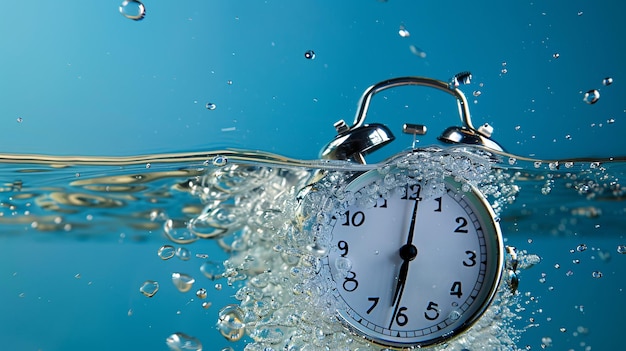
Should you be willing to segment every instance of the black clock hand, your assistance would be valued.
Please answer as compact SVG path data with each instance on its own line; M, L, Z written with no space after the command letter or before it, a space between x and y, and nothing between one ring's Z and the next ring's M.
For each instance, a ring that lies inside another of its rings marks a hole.
M400 268L393 300L392 301L392 306L396 305L389 328L391 328L399 307L399 303L404 289L410 261L414 260L417 255L417 248L412 243L414 235L416 218L419 200L420 199L416 198L413 210L407 243L400 248L399 254L403 261L403 262Z

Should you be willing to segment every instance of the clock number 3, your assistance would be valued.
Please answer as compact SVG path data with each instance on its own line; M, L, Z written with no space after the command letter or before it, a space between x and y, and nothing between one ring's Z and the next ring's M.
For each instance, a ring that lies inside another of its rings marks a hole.
M472 266L476 265L476 258L477 256L475 252L473 251L469 251L465 251L465 254L469 255L467 259L463 261L463 265L467 267L474 267Z

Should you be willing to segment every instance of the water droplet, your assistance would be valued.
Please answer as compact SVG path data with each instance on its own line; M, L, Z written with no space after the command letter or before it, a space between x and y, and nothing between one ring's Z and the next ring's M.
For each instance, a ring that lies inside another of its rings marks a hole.
M228 85L232 85L233 83L233 81L232 80L228 80L227 83Z
M423 50L419 48L414 45L410 45L409 48L412 54L421 58L424 58L428 55Z
M580 262L580 260L579 259L575 259L571 261L575 264L579 264Z
M201 299L205 299L207 296L207 290L205 288L201 288L196 291L196 296L200 298Z
M148 297L151 297L155 295L159 289L159 285L158 282L150 280L146 280L140 288L140 292L144 295Z
M222 290L222 284L218 283L217 282L214 286L215 290L220 291Z
M607 124L611 124L615 123L615 119L611 118L607 120Z
M200 341L196 338L180 332L178 332L171 335L166 339L166 343L170 350L175 351L182 351L186 350L195 351L202 351L202 345Z
M205 109L211 110L215 110L217 106L216 105L215 103L207 102L209 103L206 103L205 107L207 108Z
M578 245L576 249L578 252L582 252L586 250L587 249L587 245L585 244L581 244L579 245Z
M553 58L558 59L560 56L560 54L558 53L554 53L553 56Z
M145 6L141 2L137 0L124 0L119 8L120 13L125 17L137 21L142 20L146 14Z
M21 117L19 117L16 119L18 123L22 123L23 122L23 118Z
M238 341L243 337L245 329L245 325L243 321L243 312L239 306L235 305L227 305L219 311L218 315L219 317L217 324L217 328L220 332L222 336L231 341Z
M594 89L588 91L584 94L583 101L588 104L594 104L599 100L600 96L600 94L598 90Z
M178 244L188 244L198 240L198 236L187 230L185 221L181 221L169 219L164 223L164 231L168 239Z
M184 293L190 290L195 282L194 278L186 274L180 273L172 273L172 281L175 286L179 291Z
M568 330L564 327L562 327L558 330L560 330L560 332L564 333Z
M202 303L202 308L207 309L210 307L211 307L212 303L210 302L206 301Z
M215 280L220 278L222 277L224 272L224 268L222 264L214 262L208 261L201 265L200 270L204 275L206 277L211 280Z
M626 245L618 245L617 248L617 252L620 254L626 254Z
M593 271L592 273L592 277L595 278L601 278L603 275L603 273L599 271Z
M583 15L583 11L579 11L577 14L578 16L582 16Z
M183 247L180 247L176 249L175 253L178 258L184 261L186 261L190 259L191 257L191 253L188 249Z
M611 77L607 77L603 79L602 83L604 86L608 86L612 84L613 82L613 78Z
M473 92L473 96L477 97L481 95L483 93L479 90L477 90Z
M175 251L176 251L174 247L170 245L164 245L158 249L158 255L161 259L166 260L170 259L171 258L175 255Z
M399 35L404 38L404 37L408 37L410 36L410 32L402 25L401 25L398 32Z
M461 72L455 75L452 79L451 83L449 84L453 86L453 87L457 87L461 85L466 85L471 83L472 75L470 72L466 71L465 72Z
M515 165L516 161L517 162L516 158L512 157L510 157L508 161L509 164L511 165Z
M508 69L504 68L501 70L502 75L503 74L507 74L508 73Z
M212 159L212 165L217 167L221 167L225 166L228 162L227 158L225 156L217 155Z
M316 55L314 51L312 50L308 50L304 53L304 57L307 59L311 59L309 60L315 59Z

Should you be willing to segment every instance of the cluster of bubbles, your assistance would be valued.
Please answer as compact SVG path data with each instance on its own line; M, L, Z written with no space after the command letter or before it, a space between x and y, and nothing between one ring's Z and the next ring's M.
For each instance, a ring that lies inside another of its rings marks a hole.
M176 244L188 244L201 239L214 239L230 257L221 263L206 261L199 269L211 281L224 279L228 285L239 287L235 295L240 304L227 305L220 309L216 328L227 340L236 341L247 335L253 340L245 347L246 351L334 349L338 350L369 349L375 347L367 341L348 332L337 319L336 310L341 307L330 293L333 282L321 268L321 261L329 252L331 217L354 200L373 206L380 197L411 177L427 183L434 194L443 188L444 178L450 176L468 185L462 190L469 191L470 184L476 187L489 199L497 213L508 203L514 200L517 189L509 175L492 167L493 155L479 151L461 148L445 150L428 149L399 156L378 168L381 180L356 194L344 190L354 172L345 169L347 165L327 163L323 170L260 164L235 163L219 155L206 164L209 170L203 175L189 181L186 187L190 193L200 198L205 205L201 212L189 220L166 219L164 226L165 235ZM517 332L509 324L515 317L510 308L517 297L506 284L502 284L498 296L483 318L464 335L438 348L442 350L462 350L488 334L480 343L490 349L514 345ZM190 290L196 279L176 271L172 276L173 285L182 293ZM177 256L177 248L165 244L158 253L161 260ZM145 296L153 296L158 290L158 282L148 281L140 289ZM179 333L167 339L168 345L174 345L185 339L195 346L194 338ZM195 293L201 299L206 298L206 290L202 288Z

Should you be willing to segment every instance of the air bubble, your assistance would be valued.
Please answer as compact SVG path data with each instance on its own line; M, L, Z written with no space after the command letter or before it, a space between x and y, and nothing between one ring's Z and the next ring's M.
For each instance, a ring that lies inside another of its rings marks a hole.
M19 123L22 123L23 122L23 118L21 117L19 117L15 120Z
M171 258L175 255L176 250L173 246L169 245L162 245L158 250L158 256L163 260L167 260Z
M399 35L404 38L410 36L410 32L402 25L401 25L398 32Z
M593 89L586 92L583 97L583 101L588 104L594 104L599 100L600 96L599 90Z
M201 299L205 299L207 296L207 290L205 288L201 288L196 291L196 296L200 298Z
M617 248L617 252L620 254L626 254L626 245L618 245Z
M195 282L194 278L186 274L180 273L175 273L177 272L173 273L172 274L172 281L174 285L179 291L184 293L189 291L192 287Z
M576 250L579 252L581 252L586 251L587 247L587 245L585 244L581 244L577 246Z
M414 45L410 45L409 48L412 54L421 58L426 58L427 55L426 52L419 48Z
M205 107L207 108L205 109L211 110L215 110L217 106L216 105L215 103L207 102L209 103L206 103Z
M152 297L157 293L159 289L159 285L158 282L150 280L146 280L140 288L140 292L145 296L148 297Z
M212 165L217 167L221 167L225 166L228 162L227 158L225 156L217 155L212 159Z
M238 341L243 337L245 329L245 325L243 321L243 312L239 306L235 305L227 305L219 311L218 315L219 317L217 325L217 329L220 331L221 335L230 341Z
M603 273L599 271L593 271L592 273L592 277L595 278L601 278L603 275Z
M166 339L166 343L170 350L175 351L189 350L192 351L202 351L202 345L200 341L196 338L180 332L178 332L171 335Z
M304 53L304 57L307 59L311 60L315 59L316 55L314 51L312 50L308 50Z
M475 90L477 91L473 91L473 96L476 97L480 96L482 93L480 90Z
M120 13L125 17L129 19L137 21L141 20L145 17L146 13L145 7L140 1L136 0L126 0L122 2L119 8Z
M183 247L180 247L176 249L175 254L178 258L184 261L188 261L191 257L191 253L188 249Z
M555 53L552 55L554 59L558 59L560 56L560 54L559 53Z
M602 83L604 86L608 86L612 84L613 82L613 78L609 77L607 77L603 79Z

